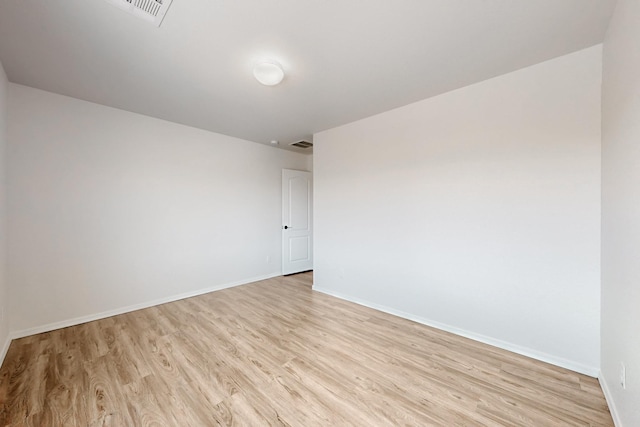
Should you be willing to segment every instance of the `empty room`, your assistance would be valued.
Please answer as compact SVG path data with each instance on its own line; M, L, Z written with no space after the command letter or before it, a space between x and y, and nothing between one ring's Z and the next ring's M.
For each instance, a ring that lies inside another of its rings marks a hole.
M0 427L39 426L640 426L640 2L636 0L0 0Z

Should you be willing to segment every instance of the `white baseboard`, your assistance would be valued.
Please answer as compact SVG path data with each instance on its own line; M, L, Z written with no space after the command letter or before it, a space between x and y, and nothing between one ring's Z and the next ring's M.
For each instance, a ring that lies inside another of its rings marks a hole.
M599 374L599 368L586 365L542 352L534 350L514 344L452 326L428 319L423 318L391 308L381 305L373 303L315 286L313 286L313 290L361 305L432 327L512 352L564 368L596 378Z
M606 400L613 420L616 427L622 427L623 425L620 419L618 412L616 408L615 403L613 396L605 379L602 373L598 377L599 382Z
M172 302L216 291L276 277L282 274L278 272L229 283L217 285L210 287L167 297L102 312L38 326L18 331L12 331L9 335L9 340L16 339L67 327L102 319L113 316Z
M1 367L3 363L11 343L12 338L10 334L9 334L6 339L1 349L0 350L0 367Z

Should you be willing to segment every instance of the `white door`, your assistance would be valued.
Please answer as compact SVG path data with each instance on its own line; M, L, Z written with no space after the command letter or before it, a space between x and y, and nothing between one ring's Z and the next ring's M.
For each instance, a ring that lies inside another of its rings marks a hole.
M284 275L296 273L313 269L312 245L312 176L310 172L282 169L282 198L283 202L282 217L282 270Z

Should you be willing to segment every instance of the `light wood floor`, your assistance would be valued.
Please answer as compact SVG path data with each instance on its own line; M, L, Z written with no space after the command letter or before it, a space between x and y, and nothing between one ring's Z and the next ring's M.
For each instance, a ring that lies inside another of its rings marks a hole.
M312 273L298 275L264 281L13 341L0 372L0 426L210 426L223 425L256 426L278 425L291 426L428 426L613 426L598 380L311 291Z

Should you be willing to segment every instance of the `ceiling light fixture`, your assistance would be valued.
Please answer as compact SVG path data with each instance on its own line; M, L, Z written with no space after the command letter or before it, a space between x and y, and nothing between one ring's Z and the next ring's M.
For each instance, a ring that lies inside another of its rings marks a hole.
M279 84L283 80L284 76L284 72L281 66L277 62L273 61L263 61L254 65L253 73L256 79L262 84L268 86L273 86Z

